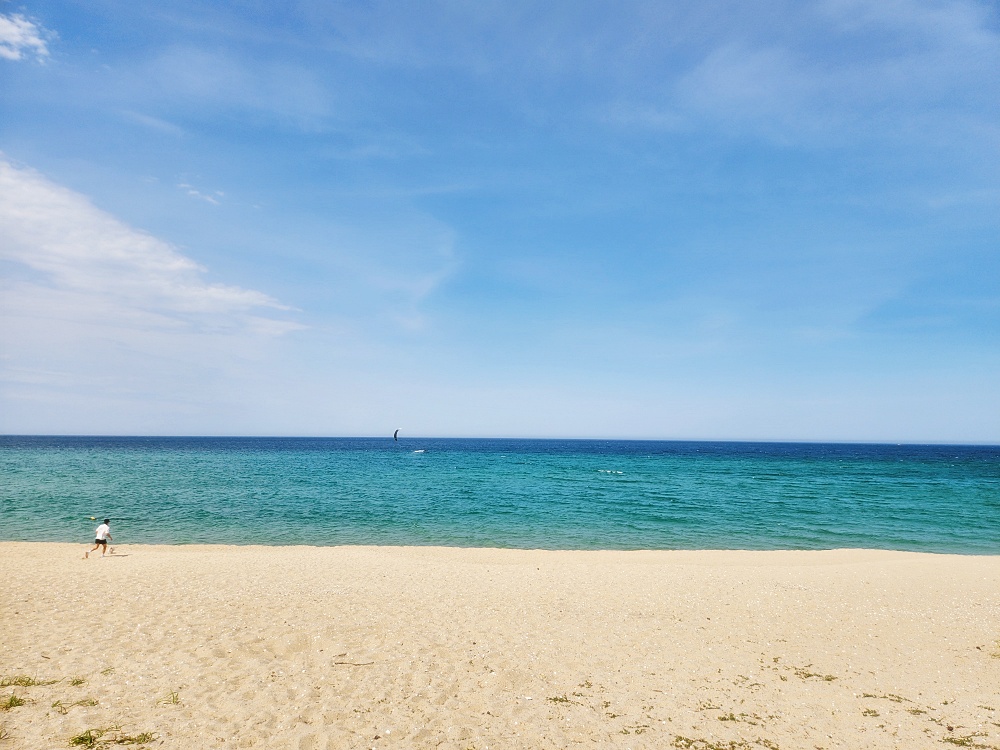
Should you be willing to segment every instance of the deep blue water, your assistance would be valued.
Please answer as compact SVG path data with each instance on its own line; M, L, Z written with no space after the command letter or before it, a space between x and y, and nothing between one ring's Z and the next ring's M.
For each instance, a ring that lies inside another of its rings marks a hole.
M568 549L813 549L855 547L1000 555L1000 447L634 441L442 439L388 439L20 437L0 435L0 540L88 541L98 518L111 517L115 543L397 544Z

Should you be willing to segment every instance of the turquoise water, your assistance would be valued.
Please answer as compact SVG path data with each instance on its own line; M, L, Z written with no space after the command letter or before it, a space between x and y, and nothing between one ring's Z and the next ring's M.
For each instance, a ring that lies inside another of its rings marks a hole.
M395 544L570 549L812 549L856 547L1000 555L1000 448L993 446L921 446L624 441L405 439L126 438L0 437L0 509L4 540L87 542L96 524L90 517L111 517L115 543Z

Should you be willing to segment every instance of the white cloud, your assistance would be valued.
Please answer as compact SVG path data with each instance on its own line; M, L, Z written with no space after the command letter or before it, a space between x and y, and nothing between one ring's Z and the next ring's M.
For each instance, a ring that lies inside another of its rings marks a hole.
M240 396L288 332L304 327L284 314L290 309L261 291L205 280L207 270L166 242L131 227L93 205L84 196L56 184L32 170L16 166L0 157L0 415L0 430L86 431L119 424L129 431L171 430L169 419L195 415L213 407L247 411Z
M19 14L6 15L0 13L0 58L11 60L22 60L26 53L32 53L40 59L48 56L47 44L43 37L45 33L41 27Z
M229 316L232 324L252 308L289 309L264 293L203 280L205 269L163 241L130 227L92 205L85 197L51 182L35 172L0 160L0 258L37 274L35 283L69 295L82 295L104 305L112 305L129 315L154 313L193 324L201 322L198 316Z

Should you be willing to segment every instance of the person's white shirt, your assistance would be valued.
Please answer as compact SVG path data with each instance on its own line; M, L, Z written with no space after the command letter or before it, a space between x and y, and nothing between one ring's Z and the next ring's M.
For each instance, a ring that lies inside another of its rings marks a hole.
M110 528L108 524L102 524L98 526L95 532L95 540L105 540L110 533Z

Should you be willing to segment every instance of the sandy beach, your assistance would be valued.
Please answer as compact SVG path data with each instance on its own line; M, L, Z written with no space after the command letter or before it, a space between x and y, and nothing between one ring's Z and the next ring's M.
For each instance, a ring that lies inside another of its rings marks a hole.
M954 556L858 550L811 552L569 552L434 548L346 547L118 546L113 557L82 560L85 544L0 543L0 652L1 748L67 748L75 738L94 747L263 748L658 748L1000 748L1000 557Z

